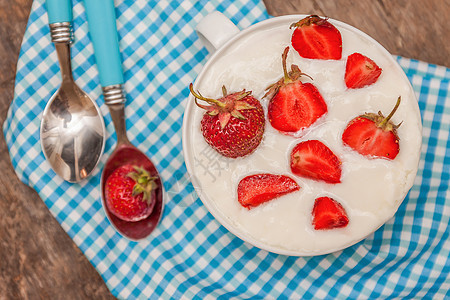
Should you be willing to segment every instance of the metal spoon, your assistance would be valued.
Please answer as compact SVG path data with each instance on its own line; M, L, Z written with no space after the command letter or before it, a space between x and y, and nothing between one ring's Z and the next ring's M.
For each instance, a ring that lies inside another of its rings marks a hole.
M120 56L114 4L113 0L84 0L86 10L90 34L94 47L95 57L99 72L104 99L109 109L117 136L117 144L115 150L108 160L103 171L101 180L102 196L102 204L108 218L117 231L129 239L137 241L145 238L154 230L162 216L163 208L163 188L159 174L151 160L143 153L133 146L128 139L126 132L125 115L124 110L126 99L123 87L124 82ZM136 222L129 222L121 220L112 214L108 209L105 203L105 184L107 179L115 169L126 164L130 164L144 167L153 176L157 177L156 183L158 187L156 191L156 202L154 209L149 217L143 220Z
M70 0L47 0L51 37L56 49L61 70L62 82L60 87L47 104L42 117L40 132L41 147L46 158L55 172L66 181L77 182L82 180L90 175L98 163L103 152L105 143L105 127L103 118L99 109L93 100L76 85L72 76L70 46L72 39L72 9Z

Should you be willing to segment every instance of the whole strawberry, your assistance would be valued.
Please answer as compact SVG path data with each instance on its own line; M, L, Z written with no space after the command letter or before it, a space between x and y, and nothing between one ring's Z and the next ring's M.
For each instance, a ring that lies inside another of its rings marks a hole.
M311 15L290 26L290 28L295 28L291 40L292 45L299 55L305 58L314 59L324 59L339 60L342 56L342 38L339 30L328 21L327 18L321 18L316 15Z
M291 65L291 72L287 72L286 61L289 50L289 47L286 47L282 55L282 64L284 73L284 77L274 84L268 87L268 91L264 97L268 96L272 97L268 106L268 117L269 121L274 128L283 132L295 132L308 127L314 123L327 112L327 106L322 96L316 87L310 83L301 83L300 77L307 74L302 73L297 65Z
M124 221L135 222L146 218L152 213L155 203L155 191L157 187L155 181L156 177L152 177L145 168L131 165L125 165L118 168L108 177L105 187L105 200L108 210L113 214Z
M400 105L401 97L398 97L397 103L389 115L385 118L381 112L376 113L367 113L357 117L350 121L343 133L342 137L343 143L364 156L378 158L383 158L393 160L398 154L400 150L399 139L396 129L401 125L394 125L390 120Z
M194 97L197 105L206 111L201 121L201 130L206 142L214 149L222 155L226 157L233 158L241 157L251 153L257 148L262 139L265 127L265 119L263 109L259 101L252 96L250 91L244 91L228 94L224 86L222 89L223 97L219 99L213 99L204 97L199 93L194 91L192 83L190 83L190 90ZM203 105L198 103L197 99L207 102L210 105Z

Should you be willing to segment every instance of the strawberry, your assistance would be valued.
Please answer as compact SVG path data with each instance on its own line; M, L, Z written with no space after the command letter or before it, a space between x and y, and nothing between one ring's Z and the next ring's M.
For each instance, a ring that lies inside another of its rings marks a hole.
M259 101L252 96L250 91L244 91L233 93L228 95L224 86L222 89L223 97L219 99L213 99L204 97L199 93L194 92L192 82L189 88L194 97L197 106L206 110L201 122L201 129L206 142L213 148L223 156L233 158L244 156L252 152L257 148L261 141L263 136L265 125L264 111ZM204 101L211 105L203 105L198 103L197 99Z
M394 125L390 120L400 105L401 97L398 97L397 103L389 115L385 118L381 112L376 113L367 113L357 117L350 121L343 133L342 138L344 144L350 147L359 153L365 156L379 158L384 158L392 160L396 157L400 150L399 143L399 138L396 130L402 124Z
M152 177L145 168L131 165L123 165L115 170L107 179L105 186L105 200L108 210L113 214L124 221L135 222L146 218L152 213L155 202L155 191L157 187L155 181L156 177Z
M342 38L339 30L328 21L328 18L321 18L316 15L311 15L291 25L290 28L295 28L291 40L292 46L302 57L312 59L324 59L339 60L342 56Z
M374 61L367 57L359 53L354 53L347 57L345 76L345 83L348 88L353 89L361 88L372 84L376 82L381 74L382 70Z
M268 87L268 91L264 97L271 95L271 99L268 106L268 115L269 121L274 128L283 132L295 132L308 127L314 123L327 112L327 106L322 96L316 87L310 83L302 83L299 78L303 75L307 75L301 72L297 65L292 65L289 74L286 67L286 59L290 47L286 47L282 55L282 64L284 73L284 77L274 84Z
M321 142L317 140L307 140L296 145L293 149L290 156L290 166L293 173L299 176L317 180L322 180L328 183L337 184L335 183L340 183L341 171L341 162L337 156L325 145Z
M255 175L251 175L244 178L239 182L237 191L238 193L238 200L241 204L243 206L249 209L257 206L268 201L298 190L301 188L294 180L287 176L270 174L257 174Z
M314 206L312 212L312 222L314 229L319 230L324 230L344 227L348 225L349 221L345 210L340 203L333 199L328 197L320 197L315 200Z

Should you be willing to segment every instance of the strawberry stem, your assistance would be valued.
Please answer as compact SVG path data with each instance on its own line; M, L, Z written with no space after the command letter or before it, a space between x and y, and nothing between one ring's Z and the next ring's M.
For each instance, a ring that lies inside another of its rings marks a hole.
M227 90L224 84L222 87L223 98L224 97L226 97L228 93L227 94Z
M156 189L156 185L155 181L158 177L151 176L147 170L142 167L137 166L133 166L135 171L129 173L127 176L137 182L133 188L132 196L136 196L140 194L144 194L143 195L142 201L147 202L147 204L150 204L152 200L151 197L152 191Z
M287 70L286 62L288 53L289 51L289 47L286 47L282 55L282 64L284 75L284 83L288 83L292 81L291 80L289 74Z
M273 96L278 93L279 89L284 86L299 80L301 76L306 76L312 80L314 79L307 74L301 72L300 68L296 64L291 64L291 70L292 71L288 72L287 65L287 57L289 50L289 46L284 49L282 56L282 65L284 76L275 83L270 85L266 88L266 92L263 97L264 98L270 95Z
M289 47L286 47L282 55L282 64L284 75L284 84L287 84L292 82L298 79L302 76L306 76L313 80L313 78L307 74L301 72L300 68L296 65L292 64L291 67L291 72L288 72L286 63L289 50Z
M195 98L206 102L212 105L216 105L219 107L225 107L225 104L215 99L209 98L202 96L199 92L195 92L193 88L193 84L191 83L190 82L189 89L190 91ZM196 103L198 106L203 108L200 104L199 106L197 100Z
M324 23L324 22L328 20L328 17L322 18L317 15L311 15L307 17L306 17L303 19L290 25L290 29L300 27L306 26L310 26L311 24L315 24L320 25Z
M379 127L384 128L385 128L390 120L397 110L400 104L401 100L401 96L399 96L397 100L396 104L393 109L387 117L383 119L383 120L379 125Z

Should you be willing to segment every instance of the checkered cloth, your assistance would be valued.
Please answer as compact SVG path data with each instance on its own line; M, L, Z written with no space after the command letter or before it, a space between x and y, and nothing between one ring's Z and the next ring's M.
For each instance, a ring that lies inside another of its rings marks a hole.
M423 119L423 143L420 167L414 186L394 217L372 235L350 248L328 255L302 258L277 255L251 246L230 233L216 221L197 197L188 179L182 154L181 131L183 113L189 91L187 87L201 70L207 53L200 43L194 31L197 21L213 10L220 10L242 29L269 16L260 0L130 0L116 1L120 41L128 98L126 113L130 140L154 160L169 195L162 221L148 241L136 243L122 238L110 225L101 206L100 185L101 171L115 144L114 130L108 111L103 102L83 5L79 0L74 0L74 18L75 42L72 47L74 77L79 85L96 100L104 115L107 131L106 152L92 178L80 184L66 183L56 175L45 160L39 142L40 117L48 100L60 84L59 67L54 47L51 43L44 0L34 0L18 63L14 98L4 125L4 132L13 165L20 179L35 189L61 225L98 271L114 295L120 298L273 298L322 298L329 297L352 298L441 298L450 297L449 225L450 207L449 183L450 173L450 128L449 69L399 57L399 62L408 76L418 97Z

